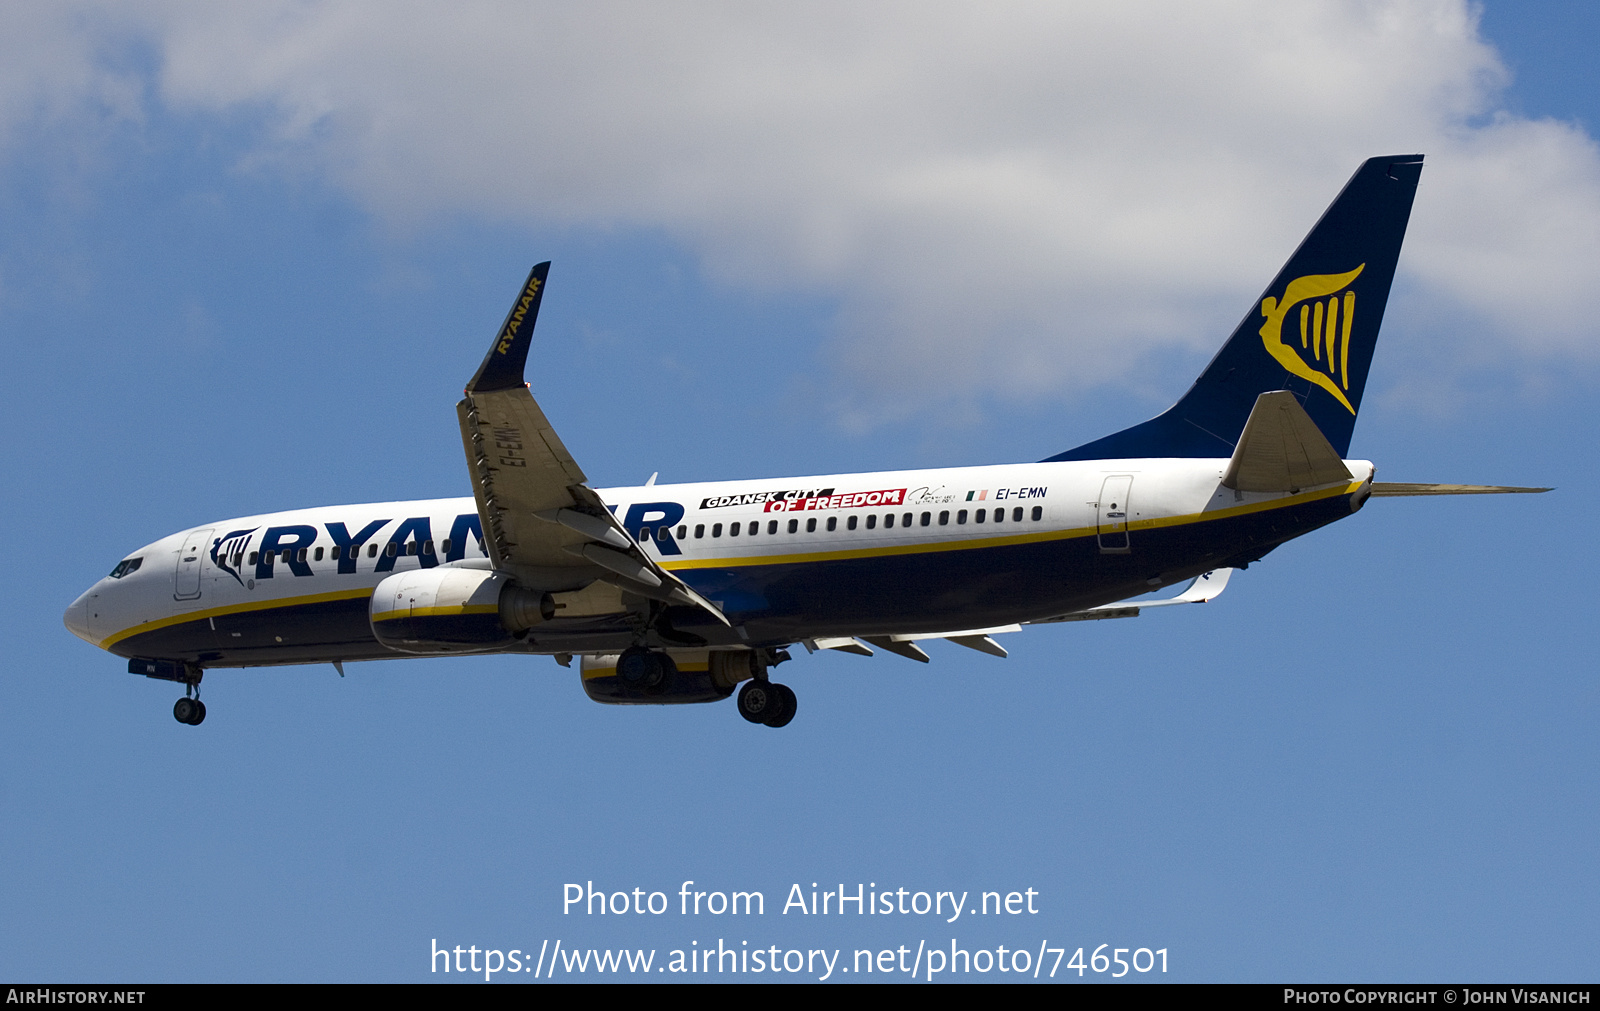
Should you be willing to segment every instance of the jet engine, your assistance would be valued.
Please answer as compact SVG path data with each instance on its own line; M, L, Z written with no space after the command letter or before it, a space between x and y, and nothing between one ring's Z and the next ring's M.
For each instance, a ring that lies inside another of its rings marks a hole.
M555 615L555 606L549 594L517 585L506 574L487 570L443 566L393 574L376 586L369 605L369 619L375 637L387 648L406 653L425 654L478 651L511 645L525 632Z
M765 653L755 650L675 650L670 653L635 649L623 654L584 655L581 664L582 685L589 698L599 703L624 705L655 704L683 704L712 702L727 698L739 683L766 671Z

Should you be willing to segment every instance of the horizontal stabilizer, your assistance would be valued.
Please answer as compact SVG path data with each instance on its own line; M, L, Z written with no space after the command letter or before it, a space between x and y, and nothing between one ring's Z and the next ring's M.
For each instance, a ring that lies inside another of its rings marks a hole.
M1335 450L1305 411L1294 392L1275 391L1261 394L1250 414L1222 481L1225 487L1247 492L1297 492L1301 489L1351 480L1352 476Z
M1372 497L1391 497L1414 496L1493 494L1526 494L1547 492L1554 489L1543 487L1494 486L1477 485L1402 483L1383 483L1373 482L1370 493Z

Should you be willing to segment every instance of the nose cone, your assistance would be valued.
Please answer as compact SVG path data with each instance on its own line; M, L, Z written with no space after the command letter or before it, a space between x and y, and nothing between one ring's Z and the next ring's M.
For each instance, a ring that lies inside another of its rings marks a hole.
M86 592L78 598L67 608L63 619L67 629L77 636L92 644L98 644L91 628L91 620L93 613L90 608L91 599L96 594L92 590Z

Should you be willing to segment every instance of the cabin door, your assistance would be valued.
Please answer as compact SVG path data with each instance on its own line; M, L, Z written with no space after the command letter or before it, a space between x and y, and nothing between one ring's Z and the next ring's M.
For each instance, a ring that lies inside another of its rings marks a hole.
M1100 553L1131 553L1127 523L1130 512L1128 505L1133 477L1129 475L1118 475L1105 478L1097 507L1097 530Z
M174 596L177 600L197 600L201 594L201 568L213 529L206 528L188 533L183 540L175 571Z

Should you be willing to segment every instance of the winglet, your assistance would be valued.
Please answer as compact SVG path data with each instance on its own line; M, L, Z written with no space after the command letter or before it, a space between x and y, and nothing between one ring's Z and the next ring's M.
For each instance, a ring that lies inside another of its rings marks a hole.
M466 388L467 394L517 388L525 385L524 369L550 265L548 260L534 266L482 364Z

